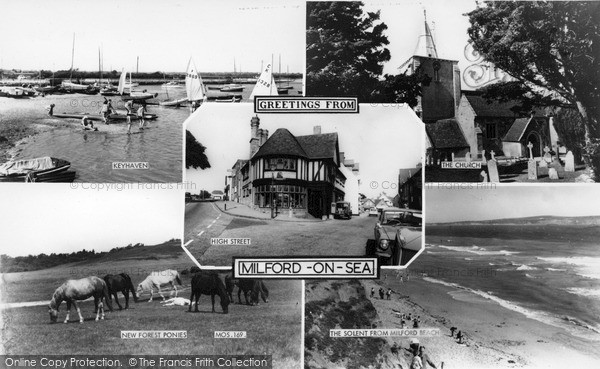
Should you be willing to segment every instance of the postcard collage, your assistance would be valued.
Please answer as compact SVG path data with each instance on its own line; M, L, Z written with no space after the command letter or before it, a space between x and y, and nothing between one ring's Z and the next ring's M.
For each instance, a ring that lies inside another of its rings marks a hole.
M0 37L0 368L507 368L600 367L600 186L600 113L599 2L564 1L380 0L371 1L255 0L210 1L108 0L101 2L3 0Z

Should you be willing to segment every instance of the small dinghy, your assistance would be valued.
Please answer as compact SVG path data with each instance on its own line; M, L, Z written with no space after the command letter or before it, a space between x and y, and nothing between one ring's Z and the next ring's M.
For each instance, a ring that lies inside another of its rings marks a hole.
M51 157L42 157L40 158L28 159L24 160L10 161L0 165L0 182L72 182L75 178L75 171L68 171L71 165L70 161Z

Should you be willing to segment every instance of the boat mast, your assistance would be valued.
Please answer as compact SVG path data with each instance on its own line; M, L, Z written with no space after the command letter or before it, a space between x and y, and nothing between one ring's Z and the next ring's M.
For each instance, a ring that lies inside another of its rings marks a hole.
M72 63L70 69L70 82L72 82L72 75L74 63L74 53L75 37L75 33L73 33L72 50Z

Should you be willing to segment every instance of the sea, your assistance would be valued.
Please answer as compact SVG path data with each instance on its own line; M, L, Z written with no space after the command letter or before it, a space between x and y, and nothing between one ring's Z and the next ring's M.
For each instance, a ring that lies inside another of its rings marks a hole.
M582 338L600 341L600 247L598 243L600 236L600 227L593 225L588 226L564 225L474 225L426 226L426 250L410 268L410 273L420 273L427 282L442 284L456 289L452 297L460 299L461 293L471 293L496 302L506 308L516 311L541 322L566 329L569 333Z
M4 122L15 122L25 125L52 123L61 127L36 135L18 148L15 160L49 156L65 159L71 162L71 169L77 172L75 182L122 183L176 183L182 181L183 145L183 123L191 114L187 107L174 108L148 104L148 113L156 114L159 118L147 122L149 129L138 131L136 121L132 126L133 135L126 135L126 123L117 123L124 128L120 130L110 129L102 133L103 123L98 121L100 130L96 132L82 131L78 119L53 118L48 116L46 108L51 104L55 104L54 113L99 114L105 97L98 95L71 94L59 94L20 99L0 97L0 125ZM165 101L185 98L185 86L141 85L135 89L158 94L157 98L149 101ZM113 163L140 163L144 169L113 169ZM289 96L298 96L302 89L302 81L293 81L288 84L294 88L289 91ZM248 102L254 85L245 84L241 102ZM110 97L116 110L124 110L124 102L117 96Z

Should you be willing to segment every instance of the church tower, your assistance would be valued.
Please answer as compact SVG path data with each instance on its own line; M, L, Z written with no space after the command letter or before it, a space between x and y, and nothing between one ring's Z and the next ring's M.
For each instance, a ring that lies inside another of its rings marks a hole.
M419 71L427 75L432 79L428 86L422 85L422 95L419 99L418 105L414 109L425 123L430 123L442 119L454 118L457 105L460 99L460 73L457 60L442 59L438 55L435 41L427 20L425 12L424 29L424 33L419 36L415 50L414 55L399 67L401 72L405 72L410 75Z

